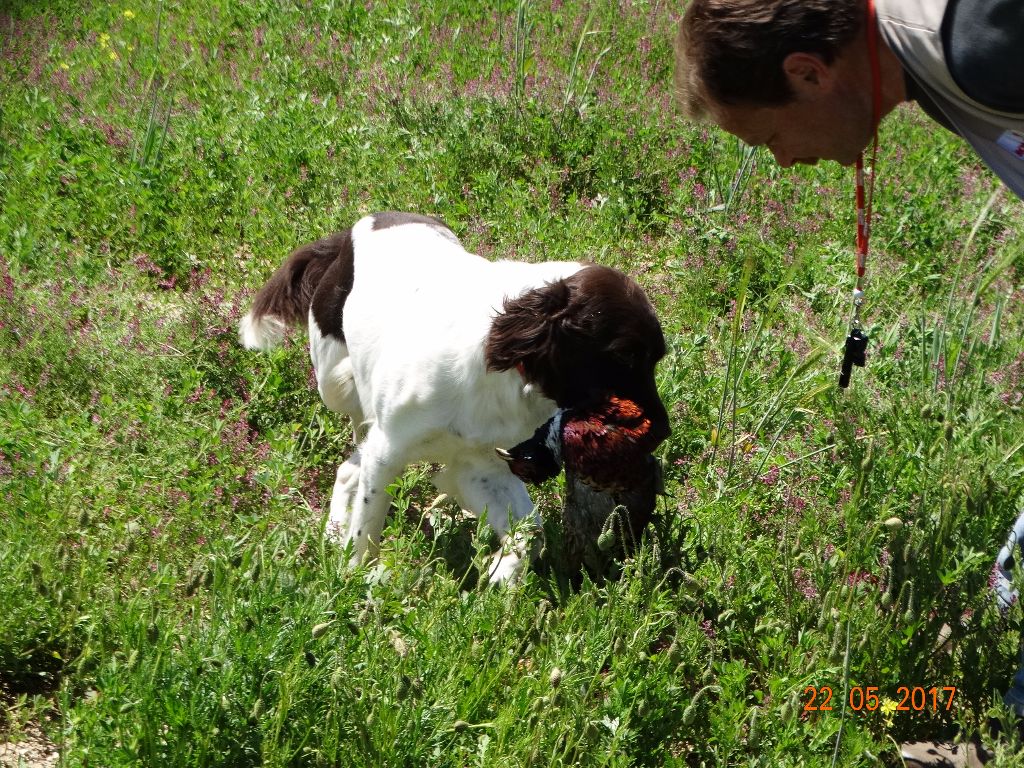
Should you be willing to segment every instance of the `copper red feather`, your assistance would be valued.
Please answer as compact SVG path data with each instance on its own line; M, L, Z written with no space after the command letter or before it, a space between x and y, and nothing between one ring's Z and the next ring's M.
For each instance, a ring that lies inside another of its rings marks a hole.
M576 472L584 481L596 488L611 491L630 487L648 473L647 459L661 440L651 430L652 422L634 401L612 396L594 403L562 411L535 432L533 437L509 450L500 453L509 463L511 471L526 482L539 482L557 474L562 464Z

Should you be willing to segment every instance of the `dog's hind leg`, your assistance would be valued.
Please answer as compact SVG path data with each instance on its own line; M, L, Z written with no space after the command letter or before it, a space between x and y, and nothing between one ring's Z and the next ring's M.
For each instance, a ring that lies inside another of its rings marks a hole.
M331 368L318 373L318 389L324 403L330 410L349 416L352 422L353 439L358 443L365 435L367 426L364 413L355 383L350 357L346 357Z
M355 381L351 360L346 342L331 334L323 334L311 315L309 325L309 338L310 356L317 379L318 390L324 403L330 410L351 417L353 424L353 433L357 434L363 425L365 418Z
M339 543L344 543L348 538L349 525L355 492L358 486L361 458L360 453L357 448L348 459L338 467L334 487L331 498L329 512L326 527L326 533L329 538Z
M351 505L351 516L348 521L344 544L352 543L351 564L357 565L368 556L375 557L379 549L379 543L390 501L386 488L409 462L408 453L400 445L394 444L377 424L371 424L366 437L359 447L360 460Z

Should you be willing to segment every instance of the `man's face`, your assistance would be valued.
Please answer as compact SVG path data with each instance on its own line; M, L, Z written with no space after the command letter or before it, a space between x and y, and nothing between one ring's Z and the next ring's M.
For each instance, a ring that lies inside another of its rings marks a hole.
M788 104L771 107L713 105L711 109L712 118L722 128L752 146L766 146L779 164L786 169L797 163L813 165L820 160L832 160L844 165L852 165L871 139L872 131L870 93L865 97L864 89L846 82L843 73L808 56L803 59L811 62L798 76L790 77L795 96Z
M781 167L787 168L797 164L815 164L820 160L832 160L844 165L853 165L870 139L870 117L866 126L848 109L812 105L798 100L781 107L761 107L719 106L713 113L714 120L725 130L752 146L766 146Z

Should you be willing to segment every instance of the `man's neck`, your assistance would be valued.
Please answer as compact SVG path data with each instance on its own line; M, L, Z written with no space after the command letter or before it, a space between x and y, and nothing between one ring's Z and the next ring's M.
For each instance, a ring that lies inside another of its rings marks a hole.
M870 108L873 100L872 62L866 35L862 33L851 43L844 50L837 60L835 65L846 71L842 77L848 83L853 84L853 88L866 108ZM881 94L881 112L879 119L883 118L892 111L901 103L907 100L904 69L900 60L887 45L879 32L877 38L877 52L879 63Z
M882 90L881 117L885 116L901 103L907 100L907 95L904 69L901 61L889 47L879 32L878 41L878 52L880 68Z

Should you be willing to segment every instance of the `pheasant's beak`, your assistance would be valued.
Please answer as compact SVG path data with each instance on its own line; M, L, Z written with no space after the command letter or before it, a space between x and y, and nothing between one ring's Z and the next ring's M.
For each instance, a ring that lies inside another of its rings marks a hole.
M508 450L501 448L496 447L495 450L496 453L499 457L507 462L510 462L514 460L513 456Z

